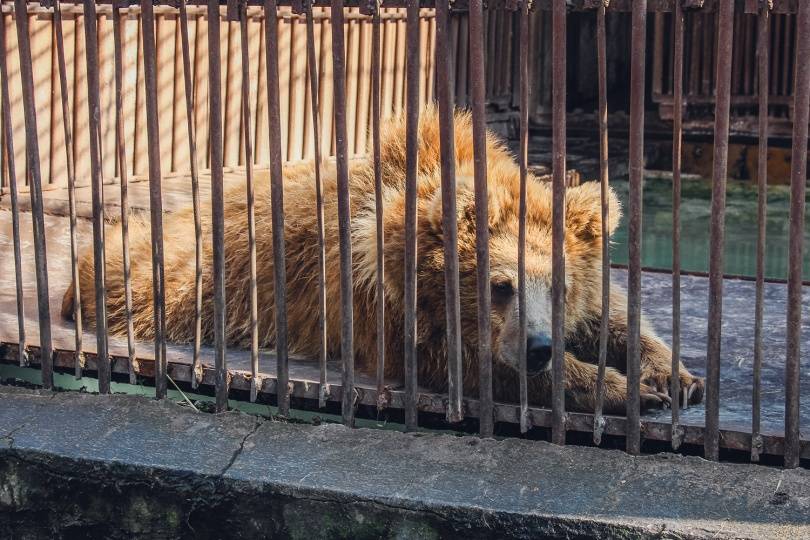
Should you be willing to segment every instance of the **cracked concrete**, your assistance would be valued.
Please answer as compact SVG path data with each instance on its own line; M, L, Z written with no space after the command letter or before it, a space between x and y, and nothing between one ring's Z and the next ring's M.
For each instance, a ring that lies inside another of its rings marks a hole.
M13 446L0 444L0 530L21 537L63 538L88 535L112 538L219 538L228 536L302 538L436 538L449 536L523 538L810 538L810 471L778 469L752 465L710 463L701 459L670 455L632 457L621 452L579 447L560 447L541 442L512 439L499 441L449 435L347 429L337 425L314 426L267 421L236 412L214 415L196 412L172 404L133 396L97 396L0 387L0 434L13 437Z
M249 438L253 436L264 422L262 418L256 416L254 427L242 439L238 448L234 452L230 460L219 474L221 476L225 476L244 450Z

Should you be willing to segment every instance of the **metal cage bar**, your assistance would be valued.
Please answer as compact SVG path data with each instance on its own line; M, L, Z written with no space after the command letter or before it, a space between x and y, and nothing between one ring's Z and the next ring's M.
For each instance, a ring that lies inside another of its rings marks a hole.
M706 432L704 450L706 459L719 460L719 416L720 364L722 320L724 223L728 151L730 104L734 3L722 2L719 7L716 64L716 90L717 100L715 109L714 152L711 211L709 277L708 338L707 352L706 409L705 419Z
M528 336L526 281L526 238L528 159L529 115L529 41L529 0L523 0L520 5L519 26L519 71L520 87L519 110L520 136L518 156L520 171L518 254L518 291L519 343L527 344ZM528 430L528 380L527 351L525 346L520 348L519 368L520 431L525 434Z
M381 152L381 26L379 2L374 0L372 19L372 57L371 61L372 125L372 151L374 166L375 206L376 232L375 238L377 254L376 259L376 280L375 284L377 345L377 387L378 397L377 408L381 409L389 405L385 388L385 370L386 356L385 333L385 294L384 290L385 270L385 258L384 209Z
M258 311L257 260L255 214L255 191L253 173L253 145L250 121L251 116L250 105L250 70L249 49L246 4L240 0L238 8L238 14L240 34L241 64L241 86L243 137L245 164L247 221L250 277L249 290L250 306L251 373L252 379L250 397L251 402L256 401L260 384L259 373L259 344ZM281 414L288 415L288 393L284 393L287 397L287 408L281 413L281 399L279 405ZM276 213L274 204L274 216ZM283 251L279 254L283 257Z
M609 335L610 291L609 203L608 138L607 75L606 13L605 4L597 6L596 16L597 25L597 72L599 97L598 102L599 148L600 155L599 162L601 221L602 274L601 309L596 404L594 415L594 443L600 444L604 425L603 410L605 391L605 378L607 358L607 347Z
M66 160L65 162L68 188L71 254L71 272L72 284L74 289L73 308L75 355L75 364L74 371L76 378L80 378L85 361L83 350L83 326L81 292L79 276L76 205L75 186L76 182L75 167L73 152L73 141L67 76L61 8L59 0L54 0L53 15L54 35L56 43L60 90L60 96L63 124Z
M228 409L229 379L227 369L226 346L226 304L224 234L223 168L222 101L220 53L220 20L219 3L215 0L208 1L209 96L209 121L212 215L214 316L213 320L215 348L214 357L215 363L216 411L221 412Z
M106 394L110 392L110 360L108 351L105 244L105 228L103 186L100 139L99 65L97 28L95 24L85 24L85 45L87 73L89 145L90 157L93 224L93 253L95 292L95 323L97 347L97 372L99 393ZM96 11L95 2L91 0L84 0L84 16L86 21L96 21Z
M186 0L180 0L178 8L179 12L183 69L183 78L187 124L193 212L194 216L195 248L195 304L194 341L193 346L191 388L196 389L201 381L203 372L200 357L200 351L202 339L202 320L203 298L202 284L203 278L203 242L200 203L199 180L194 101L194 90L192 84L192 74L189 37L188 16L186 5Z
M628 241L629 245L627 319L628 332L627 343L627 427L626 448L629 454L639 454L641 442L640 429L640 420L641 348L640 344L641 302L642 195L643 187L645 74L646 48L642 46L631 46L630 117L629 168L630 179L628 213ZM633 3L632 20L632 44L644 44L646 40L647 0L640 0Z
M340 255L341 327L341 357L343 365L342 380L342 414L344 425L353 426L355 414L353 308L352 248L348 164L345 73L346 59L344 44L343 1L337 0L331 6L333 67L334 79L333 83L337 185L338 195L339 247Z
M7 164L11 202L13 251L15 274L15 291L18 331L18 363L22 368L28 364L26 341L24 295L22 276L22 266L20 224L20 216L17 181L17 175L14 157L13 130L10 114L11 112L7 58L5 22L1 22L0 27L0 73L2 88L2 118L5 159ZM81 350L81 337L78 333L77 342L77 350ZM75 236L71 235L73 241ZM77 276L74 271L73 276ZM76 245L72 242L72 246Z
M759 461L763 443L761 433L761 370L763 358L763 334L766 226L767 212L767 187L768 117L768 104L769 94L767 90L769 73L770 39L770 6L768 1L762 1L760 7L757 22L757 63L759 92L758 103L759 108L758 121L758 175L756 269L755 315L754 346L752 393L751 460L755 462Z
M469 64L473 135L476 247L477 273L476 277L477 289L477 324L479 387L479 431L482 437L491 437L494 432L494 417L492 371L491 330L491 298L489 270L489 230L487 174L485 99L485 85L484 72L485 68L484 51L483 6L481 0L472 0L469 4L469 31L470 41Z
M566 178L566 43L567 26L566 0L555 0L553 4L552 17L552 133L553 140L552 147L552 185L552 344L552 442L563 445L566 440L565 385L565 338L564 334L565 320L565 257L564 253Z
M53 348L52 344L46 245L44 215L42 195L42 178L39 157L39 147L31 49L28 20L28 16L16 16L16 23L22 87L26 142L26 161L30 183L30 195L32 214L39 328L40 334L40 357L43 387L50 390L53 386ZM26 14L26 2L23 0L14 0L15 14Z
M290 404L289 387L287 304L284 227L283 178L281 166L281 130L280 126L278 44L276 21L277 8L275 0L268 0L265 4L265 12L268 107L270 131L270 153L271 157L270 176L270 184L272 212L272 237L273 253L276 355L277 365L277 391L279 415L288 416Z
M318 69L316 61L313 6L311 1L305 0L307 43L307 64L310 82L311 112L313 131L315 186L318 235L318 276L319 298L319 392L318 401L321 408L325 407L328 395L327 374L326 278L326 257L322 177L321 179L322 154L320 103ZM378 328L380 323L378 315Z
M138 363L135 351L132 301L131 268L129 241L129 213L127 164L125 143L123 101L123 71L121 25L120 7L115 3L112 8L114 47L115 111L115 143L120 185L120 202L121 208L120 217L122 241L122 260L125 295L125 312L127 331L127 361L130 384L135 384L137 380Z
M406 430L415 430L418 426L417 397L418 388L417 373L417 279L416 275L417 261L417 240L416 236L417 216L417 193L418 155L419 142L418 137L419 111L420 29L418 1L413 0L408 3L406 29L407 54L406 65L406 158L404 276L404 355L406 396L405 411L405 422Z
M449 7L449 2L439 1L436 8L436 68L438 73L447 74L436 78L436 93L439 111L440 133L442 209L442 229L443 233L445 293L447 335L448 395L447 421L456 422L463 420L462 400L463 386L459 267L455 156L454 99L452 88Z
M806 60L810 55L810 4L801 1L797 18L794 93L793 143L792 147L788 279L787 322L785 380L785 448L784 465L788 468L798 467L800 459L800 369L802 321L802 277L807 165L808 122L810 122L810 64Z
M167 394L167 368L165 330L165 286L164 263L162 185L160 154L160 135L158 123L157 84L157 62L153 6L150 0L143 0L141 4L143 32L143 39L148 145L150 219L152 257L153 301L155 363L155 389L157 399L164 399Z
M673 198L672 215L673 223L672 244L672 352L670 389L671 409L671 445L674 451L678 449L682 441L682 430L679 425L680 421L680 378L673 375L680 372L681 302L681 218L680 214L681 198L683 96L684 21L684 14L680 3L676 3L673 19L674 44L673 59L673 128L672 167L673 175L672 194ZM684 392L683 401L685 407L688 403L688 395Z

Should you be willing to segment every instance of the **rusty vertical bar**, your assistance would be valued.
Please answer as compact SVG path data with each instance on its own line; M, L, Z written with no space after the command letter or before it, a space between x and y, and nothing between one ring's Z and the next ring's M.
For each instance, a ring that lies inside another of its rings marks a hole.
M449 0L439 0L436 4L436 69L441 75L436 80L436 90L439 113L442 201L442 222L445 268L445 293L447 336L448 396L447 421L456 422L463 420L462 404L463 389L459 269L457 211L456 196L454 122L454 81L452 75L451 48L449 36L450 26L449 13L450 9Z
M706 399L704 453L707 459L715 460L719 459L719 415L720 365L722 318L724 225L729 129L731 72L733 35L734 4L730 2L721 2L719 6L718 19L718 33L716 67L716 95L714 153L711 211L710 238L708 327Z
M53 386L53 351L51 335L51 325L44 216L43 209L41 177L35 97L33 78L33 70L28 20L25 0L15 0L14 7L17 32L26 138L26 160L30 182L30 192L33 230L40 338L42 383L44 388L50 390Z
M486 138L485 95L485 36L482 0L470 0L469 5L469 47L470 93L473 129L474 171L474 181L476 216L477 299L477 336L478 340L480 423L479 429L481 436L492 437L494 430L494 418L492 372L491 331L490 313L491 309L491 293L489 279L489 243Z
M377 272L375 288L376 303L377 349L377 382L378 408L383 408L388 405L387 396L385 389L385 340L384 251L385 247L384 234L384 210L381 153L381 28L380 7L378 1L374 0L372 19L372 62L371 66L372 100L372 143L375 183L376 250L377 248L376 266Z
M566 132L566 4L565 0L554 0L552 11L552 94L553 152L552 242L552 441L557 444L565 444L566 435L564 343L565 288L564 225L565 220Z
M258 320L257 265L256 234L255 227L255 191L253 179L253 145L251 133L250 84L250 74L249 49L247 23L247 8L245 0L239 0L238 13L240 31L242 90L242 119L244 143L246 182L246 198L249 254L250 292L251 364L251 380L250 399L253 403L258 396L259 386L259 345Z
M194 103L194 91L192 85L192 74L189 37L188 18L185 0L179 0L179 11L185 99L191 176L192 200L194 217L195 237L195 329L193 349L191 386L196 389L202 379L202 368L200 360L200 351L202 336L202 288L203 244L200 205L199 182Z
M223 134L220 41L220 18L219 1L209 0L207 8L208 23L209 77L209 135L212 209L213 279L214 309L215 366L216 410L220 412L227 410L229 380L227 370L226 347L226 322L224 222L223 181Z
M155 375L156 397L161 399L166 397L167 375L165 333L165 295L162 213L162 203L159 131L158 123L156 57L155 26L153 8L150 0L141 0L146 105L149 175L150 209L150 222L152 254L153 305L155 348Z
M307 0L305 3L306 17L307 49L307 63L310 82L311 108L313 131L317 223L318 229L318 252L319 320L319 407L325 407L328 395L327 368L326 286L325 280L326 272L325 238L323 200L323 193L321 175L321 125L319 91L319 75L315 50L314 19L312 7L312 0ZM378 333L381 327L378 308ZM382 249L378 247L378 264ZM379 126L377 126L377 136L379 139ZM382 336L378 336L378 343L382 340ZM378 217L378 229L381 228ZM382 214L379 207L378 214ZM378 303L380 298L378 289ZM378 273L382 272L380 267ZM379 22L377 18L377 28Z
M526 344L528 335L526 309L526 228L527 206L528 153L529 94L530 90L529 81L529 0L524 0L520 3L519 26L519 64L518 68L520 91L519 102L520 144L518 157L520 170L518 270L519 344ZM523 434L529 430L528 406L527 346L521 346L519 360L520 429Z
M93 251L95 290L95 319L97 350L97 372L99 393L106 394L110 392L110 360L108 352L105 255L105 230L103 186L100 140L100 120L98 39L96 21L96 9L94 0L84 0L84 15L85 45L87 72L87 93L89 119L88 123L91 176L92 211L93 217Z
M597 400L594 421L594 443L600 444L605 422L603 416L603 411L605 388L604 382L606 369L607 345L609 334L610 286L610 243L608 223L609 217L608 138L608 120L606 70L607 45L606 40L606 7L603 2L597 9L597 63L599 98L598 103L598 116L600 149L601 223L602 245L602 284L598 374L597 379Z
M800 459L800 373L802 318L802 278L807 156L808 122L810 118L810 63L806 62L810 54L810 4L800 1L796 21L796 59L804 59L795 62L794 91L793 143L792 147L789 249L786 364L785 371L785 452L784 465L788 468L798 467Z
M681 194L682 136L683 99L684 16L681 2L675 2L673 17L674 50L673 67L673 134L672 161L673 165L672 250L672 344L671 373L676 374L680 372L680 318L681 308L680 304L681 262L680 245L681 231L680 216ZM671 412L671 445L674 451L678 449L682 441L682 429L679 424L680 406L680 378L673 375L670 382ZM686 405L688 396L684 395Z
M71 252L71 273L74 290L73 311L74 324L75 370L75 377L80 379L85 360L83 352L83 330L81 306L81 293L79 279L78 248L76 229L77 225L75 191L75 168L73 152L73 141L71 124L72 118L69 102L69 96L65 56L63 30L60 1L56 0L54 4L53 20L57 50L57 60L58 64L64 135L65 139L66 167L68 190Z
M153 307L155 359L155 376L156 398L161 399L166 397L167 385L166 377L167 373L165 336L165 295L162 208L162 193L161 182L159 129L158 122L156 57L155 24L152 2L148 0L141 0L143 52L147 126L149 177L151 243L152 251Z
M18 360L21 367L28 365L25 325L24 296L22 277L22 266L20 228L20 213L18 201L17 176L14 156L13 131L10 115L11 110L7 61L6 35L5 22L0 21L0 75L2 87L2 124L4 142L5 160L8 167L8 182L10 190L12 217L12 229L16 292L16 304L18 328Z
M338 211L340 267L341 313L341 356L343 365L342 382L343 393L342 402L342 414L344 425L354 426L355 389L354 384L353 317L353 291L350 199L348 180L348 163L345 73L345 61L343 0L334 0L331 5L334 109L336 166L338 194Z
M128 364L129 380L130 384L136 384L137 361L135 354L132 309L132 298L128 225L129 221L128 188L124 127L123 94L123 69L120 7L118 2L113 2L112 10L114 47L115 110L115 140L120 180L121 228L122 240L122 257L124 277L125 303L125 310L127 325Z
M751 460L757 463L763 448L763 442L761 434L761 370L763 356L764 280L765 270L764 266L767 210L767 162L769 117L768 110L769 93L768 89L770 44L769 28L770 24L770 0L760 1L757 25L758 105L758 188L756 266L755 321L752 402Z
M642 197L644 158L644 120L647 0L640 0L633 3L631 48L630 119L629 167L630 181L628 233L629 252L628 277L628 297L627 316L628 324L627 369L627 423L626 448L629 453L637 455L640 451L640 345L641 289Z
M770 51L771 41L770 29L772 21L771 12L773 7L772 0L760 0L758 8L757 31L757 53L758 127L758 202L757 217L758 231L756 253L756 283L754 349L752 398L751 461L758 462L764 446L761 430L761 370L763 358L763 332L764 306L765 259L767 231L767 196L768 174L767 155L768 149L770 77L769 70L771 59Z
M288 350L287 339L286 279L284 237L284 222L280 111L279 100L279 57L277 27L277 7L276 0L266 0L264 5L265 13L265 33L268 105L268 115L270 134L270 166L274 279L275 322L277 367L277 395L279 414L285 416L289 414L290 399L289 394Z
M420 33L419 0L407 0L406 40L406 174L404 284L404 320L405 398L405 429L411 431L418 428L417 395L417 360L416 336L417 332L417 284L416 280L417 252L416 226L417 220L417 186L418 164L419 83L420 69Z

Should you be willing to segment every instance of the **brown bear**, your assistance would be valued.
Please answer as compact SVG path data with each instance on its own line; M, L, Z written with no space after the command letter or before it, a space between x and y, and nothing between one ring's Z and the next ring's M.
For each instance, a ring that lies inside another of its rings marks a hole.
M528 343L519 343L517 293L519 170L515 160L495 136L488 134L487 147L494 373L494 394L497 401L518 401L517 365L521 347L528 347L529 402L544 406L550 401L551 239L551 187L531 177L528 183L527 243L526 247ZM601 233L600 186L592 182L566 191L565 250L566 263L565 366L566 408L591 412L595 406L601 296ZM420 385L438 392L447 390L446 333L438 115L432 107L422 113L419 126L418 217L418 375ZM315 210L314 165L310 163L284 169L286 264L290 353L317 359L319 351L317 216ZM386 122L382 135L382 148L385 254L386 376L403 380L403 278L405 186L405 120L398 117ZM373 163L369 158L350 165L353 259L355 355L357 369L370 374L376 371L376 233ZM478 396L476 263L472 128L469 114L455 114L455 131L464 391L466 396ZM188 342L194 339L195 281L193 210L189 208L164 217L167 338L173 342ZM225 191L226 331L229 345L249 347L249 264L244 187ZM339 252L335 167L326 167L323 177L326 253L328 354L340 355ZM153 310L150 236L147 222L135 220L130 224L134 331L138 339L153 339ZM269 196L258 196L255 209L258 270L258 320L261 346L272 346L274 339L273 255ZM627 383L623 373L626 363L626 297L612 286L605 412L622 414L626 411ZM642 408L667 405L672 352L643 321L641 338ZM107 233L107 281L109 332L126 334L120 228ZM80 273L83 315L90 324L94 319L93 266L91 252L81 259ZM203 341L213 343L213 293L211 265L203 272ZM702 400L703 382L681 366L677 375L692 404ZM210 206L202 211L205 261L212 259ZM620 209L616 195L610 192L610 232L619 223ZM63 316L72 314L73 287L64 294ZM269 194L268 177L257 178L257 194Z

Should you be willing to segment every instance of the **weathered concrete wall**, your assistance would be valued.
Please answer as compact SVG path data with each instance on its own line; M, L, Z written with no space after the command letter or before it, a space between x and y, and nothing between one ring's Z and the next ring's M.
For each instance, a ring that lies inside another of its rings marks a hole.
M810 538L810 470L787 471L750 465L714 464L699 459L665 455L635 458L616 451L571 447L563 448L540 442L346 429L336 425L308 426L272 422L236 413L209 415L142 398L41 392L0 386L0 537L208 538L237 537L332 538L443 538L455 536L470 538L608 538Z

